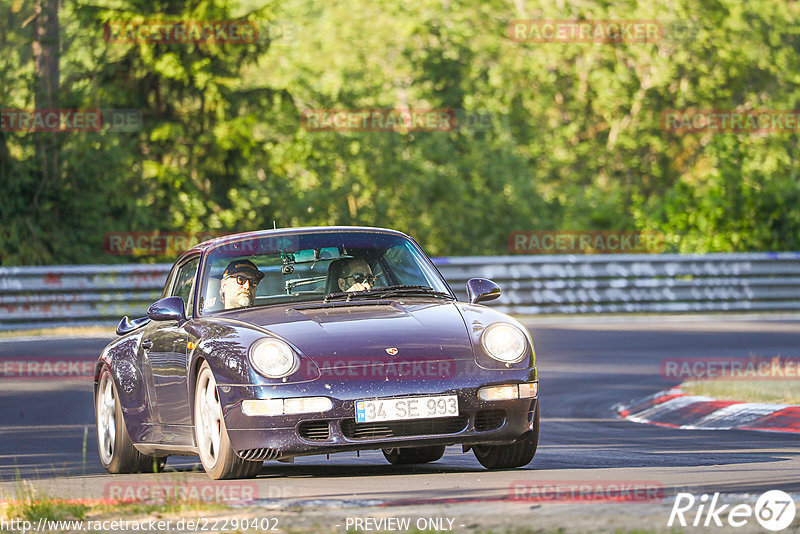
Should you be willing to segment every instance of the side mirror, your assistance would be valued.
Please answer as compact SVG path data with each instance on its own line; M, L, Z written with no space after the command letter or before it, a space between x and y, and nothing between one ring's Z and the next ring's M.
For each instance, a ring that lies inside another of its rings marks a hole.
M488 279L482 278L472 278L466 282L466 289L469 302L474 304L475 303L490 301L498 298L501 294L501 289L496 283Z
M143 317L132 320L129 319L128 316L123 316L116 330L117 335L121 336L131 332L149 323L152 320L148 317Z
M154 303L148 308L147 313L148 318L155 321L186 321L185 310L185 306L182 298L175 296L171 296L159 300Z

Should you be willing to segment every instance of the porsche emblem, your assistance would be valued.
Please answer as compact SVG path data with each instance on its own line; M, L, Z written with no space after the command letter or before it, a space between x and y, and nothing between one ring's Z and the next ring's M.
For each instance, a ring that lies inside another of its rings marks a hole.
M389 347L391 348L386 348L385 351L390 355L395 355L398 353L398 349L394 347Z

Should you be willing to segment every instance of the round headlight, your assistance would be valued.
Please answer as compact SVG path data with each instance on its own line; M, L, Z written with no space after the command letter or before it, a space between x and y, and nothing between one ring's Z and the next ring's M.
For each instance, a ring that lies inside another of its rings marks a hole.
M527 344L525 335L516 327L510 324L504 323L494 323L484 330L481 340L483 346L487 353L493 358L505 363L515 363L521 361L525 354Z
M287 344L280 340L272 338L265 338L257 341L252 344L250 350L250 359L256 371L265 376L271 378L280 378L289 375L297 369L299 362L294 350Z

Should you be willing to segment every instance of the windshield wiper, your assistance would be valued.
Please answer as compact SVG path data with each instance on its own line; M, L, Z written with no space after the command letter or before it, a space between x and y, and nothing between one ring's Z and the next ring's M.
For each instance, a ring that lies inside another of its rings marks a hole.
M363 295L364 292L334 292L336 293L331 293L324 296L323 301L327 303L332 300L338 300L343 299L347 301L350 301L354 295Z
M420 285L395 285L393 286L381 287L373 288L369 290L350 292L342 292L332 293L325 296L324 301L343 299L349 301L354 298L373 297L383 298L398 295L407 295L430 296L440 297L450 299L454 299L454 297L448 293L437 291L428 286Z
M375 288L371 291L376 291L381 298L396 295L416 295L441 297L449 299L454 299L454 297L448 293L437 291L428 286L420 285L398 285L396 286L392 286L377 288Z

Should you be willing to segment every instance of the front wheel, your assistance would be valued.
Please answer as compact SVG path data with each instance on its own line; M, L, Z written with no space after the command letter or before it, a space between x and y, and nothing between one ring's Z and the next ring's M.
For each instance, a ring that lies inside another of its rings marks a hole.
M507 445L473 445L473 451L477 459L486 469L518 468L526 465L531 462L537 449L539 432L539 404L537 400L534 416L533 429L527 432L514 443Z
M432 446L403 448L395 448L381 449L385 457L392 465L402 465L427 463L439 460L443 455L445 451L445 445L436 445Z
M96 393L96 402L95 407L98 444L98 450L103 467L110 473L114 474L129 473L158 472L163 471L166 461L166 457L153 457L143 454L136 450L128 433L123 417L115 386L109 367L105 364L100 375L100 379Z
M223 479L232 479L253 478L260 472L263 462L259 461L247 461L236 455L230 443L222 412L221 406L214 376L207 362L203 362L197 377L194 401L194 422L195 438L201 462L209 477L216 480Z

